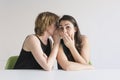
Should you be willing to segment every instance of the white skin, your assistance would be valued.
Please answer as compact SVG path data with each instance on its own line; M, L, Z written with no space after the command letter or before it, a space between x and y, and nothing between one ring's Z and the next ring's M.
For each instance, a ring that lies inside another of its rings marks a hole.
M68 47L71 52L72 55L75 60L75 62L69 61L66 56L61 45L60 45L57 57L57 60L58 62L64 70L76 70L89 69L93 69L93 66L91 65L89 65L90 60L90 56L89 51L90 53L89 48L88 41L86 36L82 36L82 41L83 41L82 43L83 47L81 51L81 54L79 54L79 53L75 47L75 42L74 37L75 33L77 30L71 22L66 20L62 20L60 23L59 29L60 29L59 33L63 40L65 45L67 46L65 47Z
M54 23L52 24L51 25L47 27L47 29L44 33L44 35L40 36L39 37L44 44L47 45L47 41L50 36L52 36L53 40L54 40L54 44L51 50L49 58L45 53L44 53L41 47L41 44L38 38L34 35L33 34L28 36L25 40L23 45L23 49L26 51L31 51L34 57L38 63L43 69L48 71L52 70L54 63L55 62L58 51L60 41L59 34L56 32L59 30L56 30L55 25Z

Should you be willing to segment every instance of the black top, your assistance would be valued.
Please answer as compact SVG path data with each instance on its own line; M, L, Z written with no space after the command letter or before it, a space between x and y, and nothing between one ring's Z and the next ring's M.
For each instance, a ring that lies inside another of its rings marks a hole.
M19 57L14 67L14 69L43 69L37 62L34 57L30 51L25 51L23 48L20 53ZM46 45L43 44L41 40L37 37L40 41L43 52L48 56L49 56L51 51L50 41L48 38L48 44Z
M68 60L71 61L75 62L75 61L70 51L65 45L63 40L61 40L61 44L64 52ZM58 69L62 69L62 68L59 64L58 62Z

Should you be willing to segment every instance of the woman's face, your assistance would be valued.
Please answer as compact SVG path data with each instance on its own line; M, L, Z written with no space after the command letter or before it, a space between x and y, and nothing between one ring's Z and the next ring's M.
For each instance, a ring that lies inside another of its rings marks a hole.
M51 25L47 27L47 32L52 36L54 32L56 29L56 25L57 24L53 23Z
M59 25L60 33L61 38L62 36L62 35L66 34L70 36L70 37L74 37L74 35L76 31L75 27L74 26L70 21L66 20L62 20L59 24L61 25Z

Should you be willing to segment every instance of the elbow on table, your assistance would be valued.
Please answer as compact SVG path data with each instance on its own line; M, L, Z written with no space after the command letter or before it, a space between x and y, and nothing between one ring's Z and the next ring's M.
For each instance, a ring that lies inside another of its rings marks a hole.
M43 68L45 69L44 70L46 71L50 71L54 68L51 66L47 66Z
M44 68L45 71L51 71L53 69L49 67L48 68Z
M65 71L71 71L72 69L70 65L68 65L63 68Z
M90 61L88 60L83 60L85 61L80 62L82 61L78 61L78 63L85 64L86 65L90 63Z

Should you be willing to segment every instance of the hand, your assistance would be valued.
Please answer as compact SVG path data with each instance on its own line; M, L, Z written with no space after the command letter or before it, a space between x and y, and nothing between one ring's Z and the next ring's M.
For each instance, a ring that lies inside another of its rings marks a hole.
M74 44L74 40L73 36L71 36L66 33L62 33L62 37L65 45L69 48L74 47L72 46L76 46Z
M60 42L60 40L59 29L56 29L52 37L55 44L59 44Z

